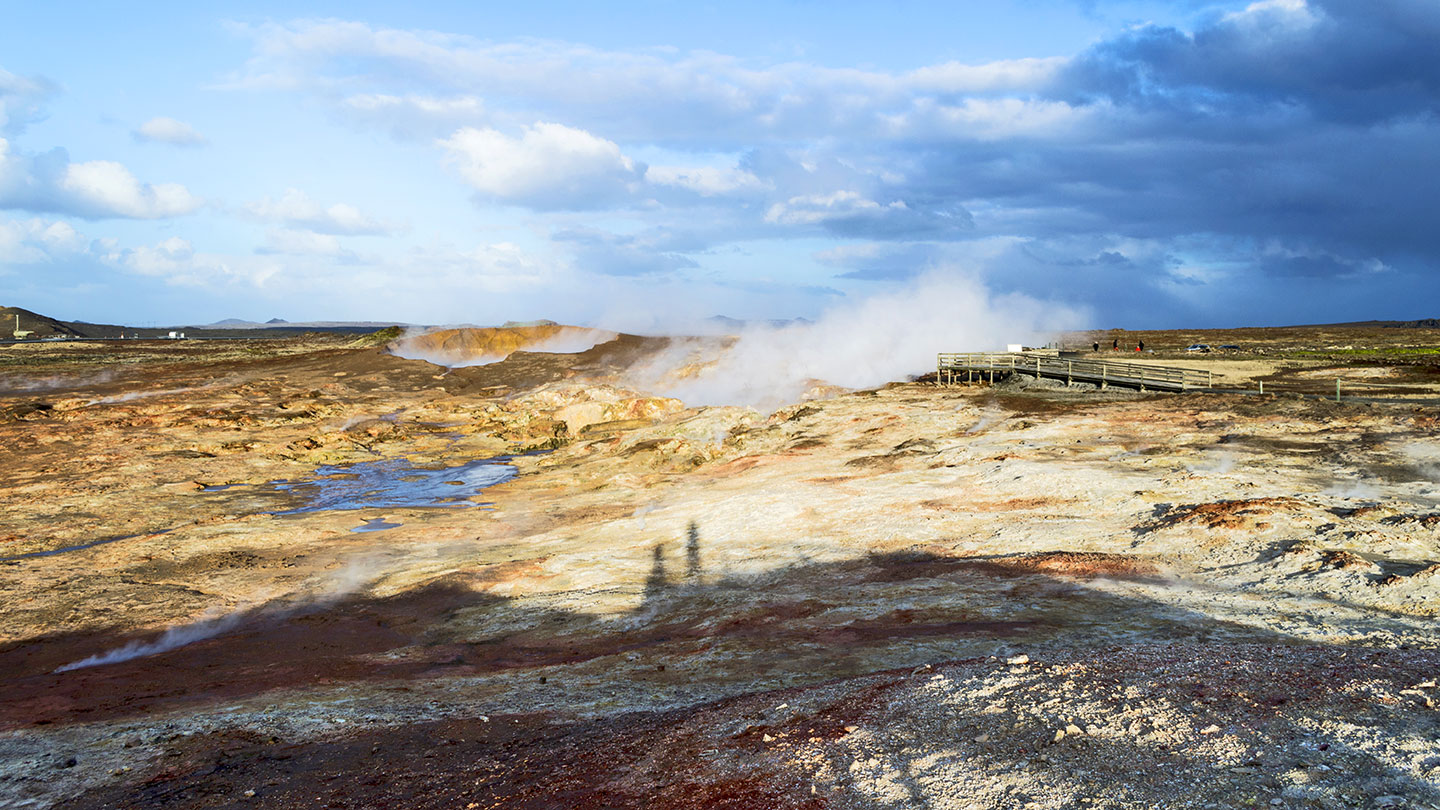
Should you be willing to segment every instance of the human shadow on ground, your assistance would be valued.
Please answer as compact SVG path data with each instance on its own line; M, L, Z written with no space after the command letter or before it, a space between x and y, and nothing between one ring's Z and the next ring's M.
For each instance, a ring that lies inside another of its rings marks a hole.
M635 610L619 617L537 606L486 590L503 566L455 572L391 596L353 595L314 604L272 603L229 617L220 632L164 652L57 673L57 669L131 645L154 645L163 634L95 631L37 637L0 646L0 729L120 718L247 697L272 690L327 683L439 678L571 665L626 654L647 655L692 679L699 696L707 683L738 689L838 677L1051 641L1092 644L1131 639L1224 639L1291 643L1284 635L1218 620L1147 599L1115 595L1086 585L1087 578L1155 578L1147 563L1130 558L1067 553L997 557L954 557L925 553L878 554L845 561L799 564L752 576L708 577L701 566L700 529L692 524L685 537L683 575L671 575L665 544L655 545Z
M496 717L424 721L288 743L238 729L175 739L164 769L94 790L69 806L213 807L231 805L245 789L263 792L266 806L544 807L821 808L840 790L852 806L942 806L956 802L957 762L1014 789L993 795L975 787L966 800L977 806L1018 807L1039 784L1066 784L1074 808L1082 797L1104 797L1123 806L1160 806L1176 796L1277 796L1284 755L1265 751L1267 741L1309 735L1360 788L1435 801L1433 789L1310 723L1317 710L1346 716L1354 723L1383 725L1404 709L1376 703L1354 684L1393 680L1396 692L1440 665L1437 654L1306 645L1280 633L1226 622L1148 599L1109 593L1096 586L1097 578L1164 582L1143 558L1069 552L963 557L911 551L789 566L755 576L707 577L702 565L700 528L692 524L684 538L652 547L634 611L615 618L535 606L483 590L495 572L462 570L392 597L350 596L325 605L270 605L245 613L227 633L152 656L58 673L56 667L154 635L86 633L32 639L0 648L0 727L12 730L205 708L277 690L342 684L443 682L449 676L514 674L524 691L559 690L571 665L615 661L617 684L634 682L643 664L649 684L694 686L690 708L645 712L644 701L602 719L573 721L476 705ZM1066 719L1050 691L1016 687L1001 723L964 688L931 695L930 678L1004 675L1005 657L1020 651L1054 669L1056 684L1073 677L1100 688L1085 710L1102 718L1135 700L1158 706L1192 703L1205 711L1181 734L1106 732L1053 744L1053 725ZM1200 722L1219 722L1253 751L1218 778L1216 755L1203 749ZM483 615L492 633L467 638L467 618ZM677 545L686 563L675 577L666 558Z

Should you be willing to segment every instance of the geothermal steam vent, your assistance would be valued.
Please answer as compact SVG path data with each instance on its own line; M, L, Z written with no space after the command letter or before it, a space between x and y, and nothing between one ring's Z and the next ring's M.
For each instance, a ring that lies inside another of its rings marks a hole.
M548 323L536 325L476 328L465 327L432 329L402 336L387 347L390 354L407 359L416 359L451 368L484 365L501 361L514 352L521 351L561 354L579 353L616 338L616 332Z

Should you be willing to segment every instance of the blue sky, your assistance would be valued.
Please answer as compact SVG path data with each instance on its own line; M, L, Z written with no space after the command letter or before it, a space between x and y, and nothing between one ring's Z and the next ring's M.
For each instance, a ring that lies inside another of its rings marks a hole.
M0 301L68 319L157 324L202 323L226 317L484 323L541 317L625 328L661 328L716 314L755 318L812 316L839 303L903 291L919 277L968 276L999 294L1065 301L1100 327L1228 326L1437 316L1440 285L1440 6L1430 0L1269 0L1251 3L994 0L990 2L533 4L253 3L148 4L139 12L111 5L16 4L0 29Z

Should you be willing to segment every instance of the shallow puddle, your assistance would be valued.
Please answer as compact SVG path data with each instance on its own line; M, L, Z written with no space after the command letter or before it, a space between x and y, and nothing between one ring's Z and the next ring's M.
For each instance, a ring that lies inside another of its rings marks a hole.
M284 515L326 511L431 507L464 509L487 505L470 499L483 489L513 479L519 472L510 462L510 455L472 461L453 467L431 468L418 467L406 459L387 459L341 466L322 466L315 469L315 479L294 481L276 480L256 487L271 492L291 493L302 501L302 505L268 514ZM111 537L54 549L0 557L0 563L18 564L19 560L57 555L142 536L169 533L173 528L160 531ZM352 532L375 532L400 527L382 517L368 520ZM212 493L246 489L244 484L207 485L200 491Z
M386 459L343 466L324 466L317 468L313 480L274 482L275 490L293 493L304 501L303 505L272 513L278 515L326 511L420 507L469 508L480 505L470 499L484 488L510 480L518 473L507 456L472 461L458 466L433 469L418 467L406 459ZM390 524L361 530L376 531L399 524Z

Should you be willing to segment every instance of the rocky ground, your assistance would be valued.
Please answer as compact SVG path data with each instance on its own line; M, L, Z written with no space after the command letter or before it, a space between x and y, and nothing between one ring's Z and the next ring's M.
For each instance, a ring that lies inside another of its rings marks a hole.
M0 807L1005 807L1440 807L1440 644L1440 443L1433 405L1310 401L1284 396L1095 392L1022 384L945 388L906 382L761 413L738 407L695 408L635 388L626 371L666 342L625 336L573 356L522 352L498 364L448 370L345 337L204 344L59 344L5 348L0 367L0 683ZM393 458L438 468L509 453L520 475L457 505L305 511L306 487L318 467ZM1253 358L1286 379L1337 367L1335 357Z

